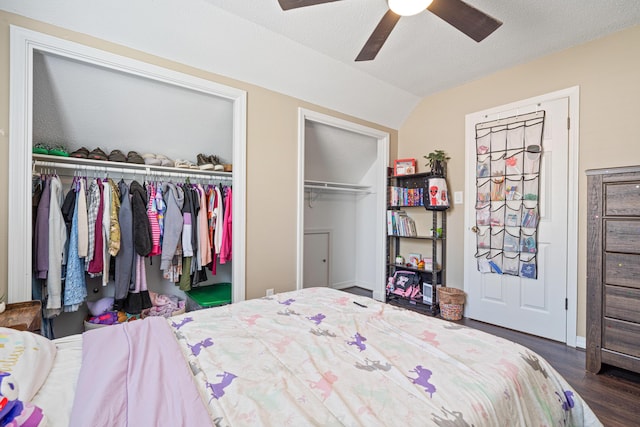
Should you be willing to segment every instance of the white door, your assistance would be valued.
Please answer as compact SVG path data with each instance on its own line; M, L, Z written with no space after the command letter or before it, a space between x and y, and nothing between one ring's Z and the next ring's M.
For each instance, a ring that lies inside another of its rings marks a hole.
M304 236L303 288L316 287L328 287L329 283L329 232L307 232Z
M567 281L568 217L569 98L563 97L529 105L519 106L517 110L503 111L489 115L482 112L467 116L467 132L474 132L472 138L467 137L466 155L467 159L467 185L468 193L465 220L465 289L467 296L465 315L470 318L566 343L567 313L566 309ZM540 187L537 262L537 279L530 279L506 274L480 273L475 256L477 252L476 227L476 163L475 124L527 114L541 110L545 110L545 117L539 180Z

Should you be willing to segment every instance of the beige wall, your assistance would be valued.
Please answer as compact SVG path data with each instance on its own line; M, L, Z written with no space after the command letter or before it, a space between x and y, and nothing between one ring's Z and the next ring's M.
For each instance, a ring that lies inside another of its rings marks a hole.
M638 130L640 113L640 25L628 30L536 60L426 98L416 108L400 129L398 156L419 158L435 149L444 149L451 157L448 166L450 192L464 190L465 115L471 113L577 85L580 87L579 195L578 290L578 336L585 336L586 272L586 178L585 169L640 164L640 139ZM464 206L453 206L448 217L448 259L447 282L449 286L463 287L463 259Z
M0 193L0 294L5 295L7 287L7 225L8 186L9 102L9 25L16 25L76 42L245 90L248 94L247 129L247 194L246 295L247 299L264 296L267 288L272 288L279 292L295 289L296 272L297 145L298 108L302 107L348 120L390 133L390 152L395 153L397 145L397 131L364 121L258 87L210 73L90 37L19 16L0 11L0 130Z

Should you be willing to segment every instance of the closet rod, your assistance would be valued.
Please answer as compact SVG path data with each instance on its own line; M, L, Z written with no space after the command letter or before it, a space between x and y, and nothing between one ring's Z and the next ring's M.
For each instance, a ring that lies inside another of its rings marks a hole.
M305 190L323 190L327 192L350 192L359 193L370 194L372 192L362 188L347 188L330 186L320 185L313 185L305 184L304 186Z
M218 180L232 180L232 176L223 176L215 174L210 171L187 170L190 172L177 172L157 170L153 170L148 167L138 166L134 168L118 168L107 166L102 166L53 162L48 161L34 160L33 167L46 167L56 169L70 169L78 171L92 171L116 174L128 174L163 177L188 178L206 178Z

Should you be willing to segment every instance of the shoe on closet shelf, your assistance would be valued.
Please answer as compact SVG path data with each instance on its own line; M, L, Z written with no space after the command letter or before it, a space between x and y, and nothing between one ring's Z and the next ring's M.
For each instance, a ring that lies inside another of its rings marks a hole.
M70 153L70 157L76 158L87 159L89 155L89 150L85 147L81 147L76 150Z
M142 156L146 165L159 166L161 166L162 163L160 159L158 159L156 155L152 153L146 153L142 155Z
M191 162L189 161L179 159L175 161L175 167L177 168L190 169L194 168L199 170L198 166Z
M47 144L43 143L38 143L34 144L32 149L32 153L37 154L48 155L49 153L50 148Z
M143 158L135 151L129 151L128 155L127 156L127 163L140 164L145 164L145 162Z
M106 153L98 147L91 151L88 155L88 159L105 161L108 160Z
M157 156L156 154L156 159L160 160L161 164L159 165L166 167L174 167L175 165L174 161L163 155L159 154Z
M203 154L198 154L197 157L197 164L200 170L214 170L214 166L211 162L210 157Z
M121 150L115 149L113 150L112 150L108 157L109 162L110 161L119 162L126 162L127 160L126 156L125 156Z
M49 154L52 155L64 157L69 157L69 154L67 150L63 145L59 144L58 144L49 149Z
M221 162L218 156L214 155L211 155L208 157L210 162L213 166L214 171L224 171L224 166Z

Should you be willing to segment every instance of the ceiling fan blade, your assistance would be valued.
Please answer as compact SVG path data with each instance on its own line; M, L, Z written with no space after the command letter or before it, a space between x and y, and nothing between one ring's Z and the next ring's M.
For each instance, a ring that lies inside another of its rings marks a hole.
M434 0L427 8L427 9L445 21L470 37L477 42L481 41L502 25L502 22L492 17L460 0Z
M376 56L386 41L388 37L400 18L400 16L390 10L388 10L382 18L367 41L355 60L356 61L366 61L373 60Z
M338 0L278 0L282 10L287 10L320 4L328 3L335 1L340 1Z

